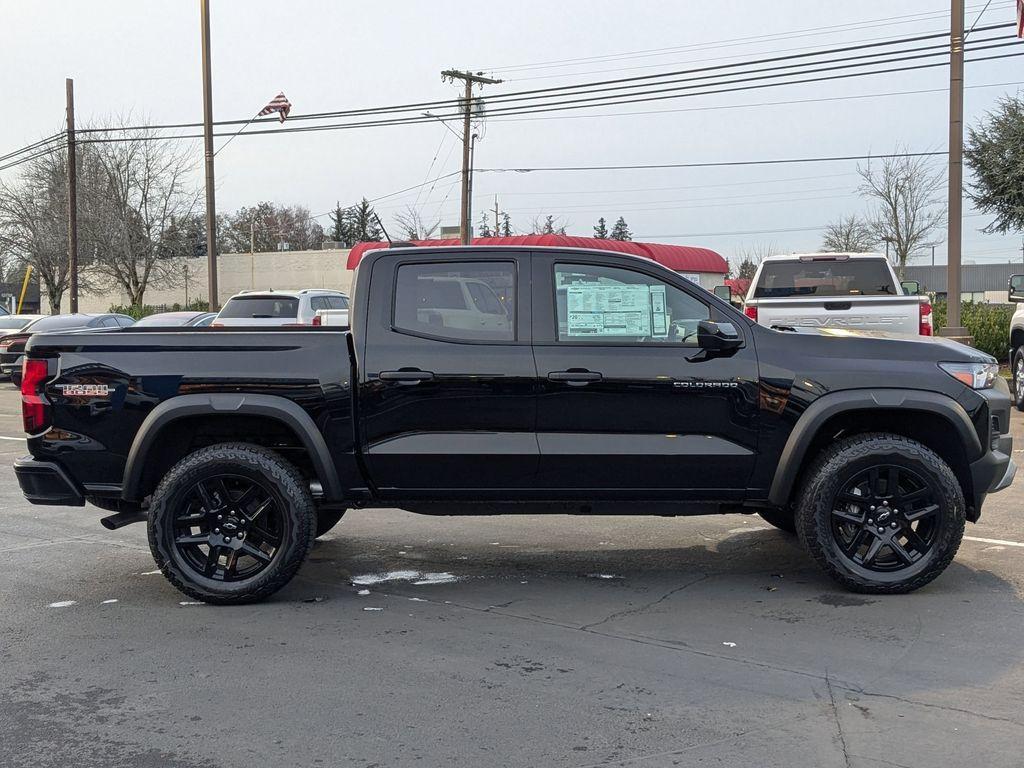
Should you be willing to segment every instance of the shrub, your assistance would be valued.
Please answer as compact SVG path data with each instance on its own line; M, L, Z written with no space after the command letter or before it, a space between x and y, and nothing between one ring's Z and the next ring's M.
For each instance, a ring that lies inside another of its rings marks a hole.
M176 302L170 305L145 305L141 306L129 305L112 305L107 312L128 315L137 320L149 315L163 312L184 311L204 312L209 311L209 304L207 300L199 298L183 304Z
M1010 324L1014 309L1014 305L964 302L961 305L961 322L974 339L974 347L991 355L1001 362L1005 362L1008 355ZM933 308L935 332L946 325L947 309L946 302L936 302Z

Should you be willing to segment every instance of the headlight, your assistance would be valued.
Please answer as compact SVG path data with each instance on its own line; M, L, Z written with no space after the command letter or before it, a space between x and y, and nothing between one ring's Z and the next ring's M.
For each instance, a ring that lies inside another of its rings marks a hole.
M964 384L974 389L987 389L993 387L999 372L999 366L995 363L947 363L938 363L940 368Z

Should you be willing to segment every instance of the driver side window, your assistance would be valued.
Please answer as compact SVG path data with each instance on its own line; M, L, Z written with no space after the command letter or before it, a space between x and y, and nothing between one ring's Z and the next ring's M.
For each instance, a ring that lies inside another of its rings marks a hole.
M575 264L557 264L554 270L559 343L586 343L674 344L696 346L698 322L710 318L708 306L680 289L642 273L615 267Z

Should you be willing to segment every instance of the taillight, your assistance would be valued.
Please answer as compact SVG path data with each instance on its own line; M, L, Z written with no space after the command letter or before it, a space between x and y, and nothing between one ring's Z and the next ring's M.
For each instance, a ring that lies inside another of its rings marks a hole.
M21 388L23 424L25 432L34 435L45 431L49 426L49 411L47 403L43 395L43 388L48 377L46 360L24 357L23 364Z
M320 315L315 315L312 320L312 326L318 327L322 325L322 319Z
M933 336L933 325L932 306L929 301L925 301L919 304L919 335L926 336Z
M749 318L756 322L757 322L758 318L758 311L757 306L749 305L744 307L744 314Z

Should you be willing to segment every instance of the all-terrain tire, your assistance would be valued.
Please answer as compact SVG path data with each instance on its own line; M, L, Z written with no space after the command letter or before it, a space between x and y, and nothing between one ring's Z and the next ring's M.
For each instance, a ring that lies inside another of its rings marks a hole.
M1024 348L1018 348L1013 357L1011 370L1013 374L1011 386L1014 403L1018 410L1024 411Z
M154 560L166 578L178 589L190 597L204 602L224 605L256 602L266 598L284 586L291 580L310 552L315 536L317 520L316 509L307 483L295 467L273 451L246 443L226 443L203 448L185 457L168 471L153 494L148 523L148 538ZM186 496L200 481L227 475L245 478L262 486L276 502L282 519L280 542L268 564L251 578L221 582L207 578L191 567L175 545L175 519Z
M317 520L315 537L319 538L327 533L334 528L344 515L347 510L343 508L339 509L327 509L321 508L317 510Z
M791 509L781 508L772 508L770 509L760 510L758 513L761 518L773 526L782 531L791 534L796 534L795 514Z
M937 577L953 560L963 536L965 524L965 505L962 490L951 468L933 451L916 441L895 434L867 433L840 440L822 451L806 473L797 504L796 525L799 538L812 557L828 575L851 591L875 594L895 594L911 592L927 584ZM877 573L861 566L843 553L833 527L833 512L836 496L848 481L858 473L881 465L903 467L915 473L927 483L938 509L934 514L936 527L932 546L918 561L892 572Z

